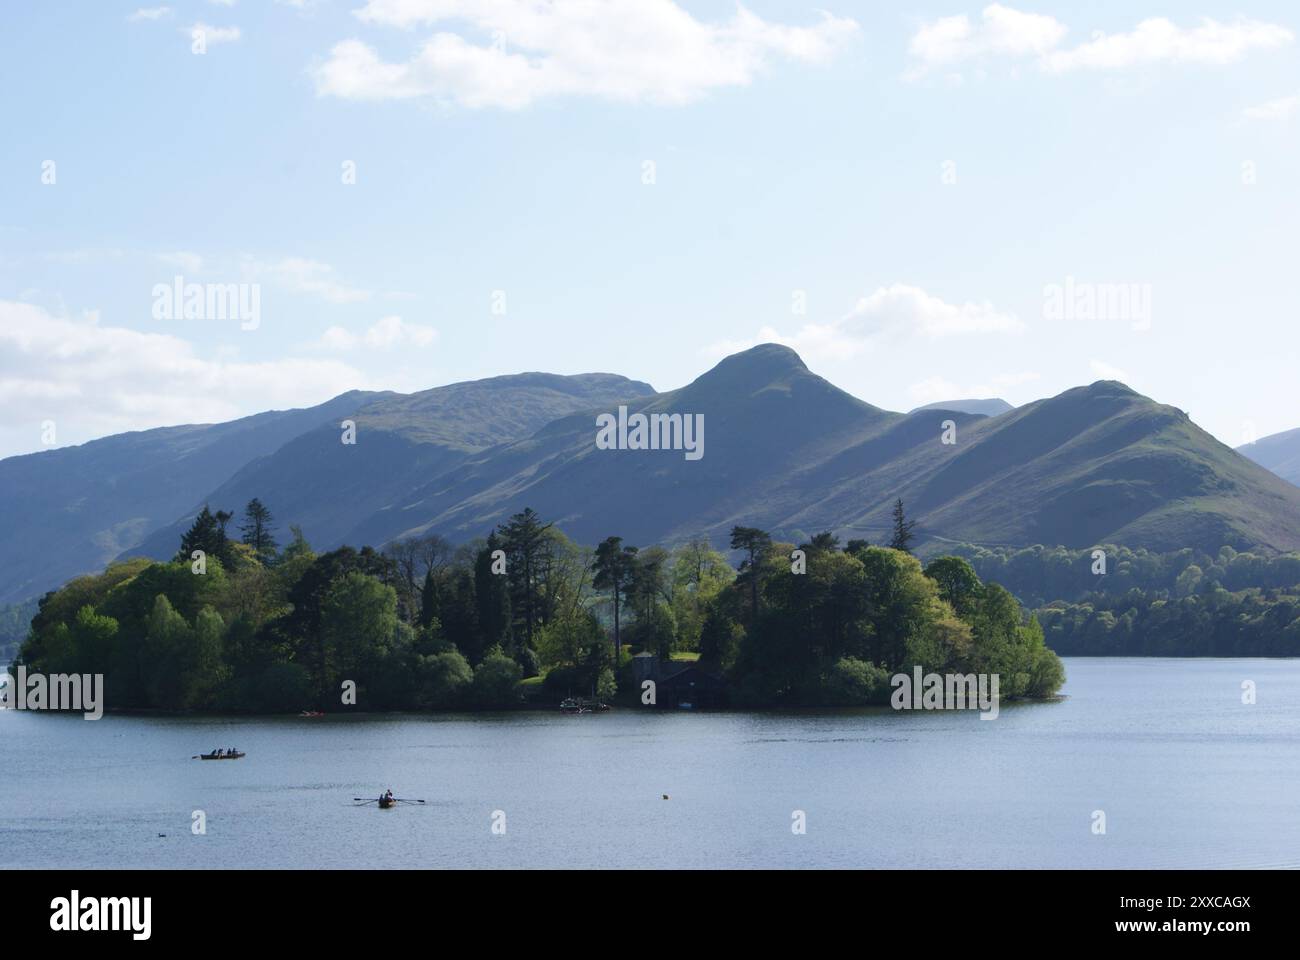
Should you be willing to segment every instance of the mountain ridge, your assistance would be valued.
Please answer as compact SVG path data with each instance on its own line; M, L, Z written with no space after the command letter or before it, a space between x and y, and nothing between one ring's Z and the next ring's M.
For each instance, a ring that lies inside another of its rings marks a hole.
M923 541L1025 546L1036 543L1081 548L1107 541L1161 551L1186 547L1300 550L1300 491L1196 427L1183 411L1150 400L1117 381L1098 381L991 416L936 407L893 413L856 398L816 374L788 347L765 343L722 360L686 385L660 394L650 384L611 374L564 376L533 372L457 383L409 394L344 395L287 425L260 445L232 447L240 453L204 486L188 472L163 506L188 498L170 517L131 527L135 499L112 502L119 475L102 477L100 547L71 563L50 563L64 541L54 538L24 581L12 576L21 559L14 536L0 541L0 571L11 571L0 599L20 599L116 556L171 557L183 531L201 505L237 511L255 495L271 508L282 534L298 523L318 550L436 532L457 542L483 536L512 513L530 506L582 543L618 534L632 544L675 543L702 534L724 547L733 525L759 526L790 540L825 529L878 542L886 538L893 502L902 497ZM689 462L680 450L598 450L595 418L622 405L634 413L703 414L704 458ZM0 490L14 493L35 527L69 507L58 484L5 489L9 461L0 461ZM158 451L141 454L135 474L170 477L176 449L193 442L200 453L222 446L180 433ZM356 421L356 445L341 443L340 418ZM114 449L131 449L134 435L118 435ZM222 436L254 428L234 420Z
M1237 452L1253 460L1294 485L1300 486L1300 427L1267 436L1256 441L1236 448Z

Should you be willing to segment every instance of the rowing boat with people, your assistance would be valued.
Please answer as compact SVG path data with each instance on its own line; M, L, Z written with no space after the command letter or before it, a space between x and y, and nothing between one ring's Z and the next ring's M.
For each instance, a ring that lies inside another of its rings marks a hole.
M215 751L211 753L198 755L195 758L203 760L234 760L244 758L247 754L234 750L227 751Z

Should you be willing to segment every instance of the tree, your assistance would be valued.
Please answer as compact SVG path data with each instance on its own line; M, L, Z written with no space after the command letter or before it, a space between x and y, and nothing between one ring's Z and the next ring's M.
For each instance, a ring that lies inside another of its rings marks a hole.
M500 647L492 647L480 664L475 668L472 687L474 698L480 705L488 707L501 707L513 705L518 699L517 686L522 676L522 671L518 663L503 653Z
M230 515L219 512L215 517L206 503L188 530L182 535L179 551L175 559L189 563L195 550L201 550L206 556L223 557L224 533L223 524L219 524L218 517Z
M597 653L608 643L597 618L589 610L576 610L557 617L539 631L538 652L545 667L575 667L598 658Z
M927 621L942 613L936 583L924 576L920 563L912 556L895 550L873 547L863 553L859 562L863 564L866 618L870 625L867 659L890 669L906 667L908 640L923 629Z
M910 544L914 537L913 531L918 521L906 519L903 502L900 497L896 502L893 509L893 532L889 547L903 552L910 553Z
M722 554L712 549L707 540L697 539L680 548L674 556L671 574L671 605L677 625L678 649L697 651L704 622L715 597L735 579L735 572Z
M666 566L669 556L663 548L655 546L638 552L632 564L630 579L628 585L628 598L635 608L638 619L650 619L658 603L669 593Z
M619 663L619 655L621 651L620 620L620 604L627 586L633 574L637 551L635 546L622 547L622 537L611 536L597 546L592 563L593 585L597 590L608 590L612 596L614 617L614 642L615 664Z
M421 593L419 624L421 628L429 628L432 622L440 618L440 594L438 580L432 568L426 571Z
M741 579L748 579L751 595L751 623L757 623L759 608L759 590L762 564L771 551L772 543L770 535L761 529L736 526L732 528L730 544L731 548L745 551L746 557L740 566Z
M485 650L495 646L508 647L511 637L512 611L508 576L493 572L493 553L502 547L495 533L490 535L485 546L478 553L474 562L474 582L477 607L477 621L480 637L477 648ZM531 650L531 638L528 642Z
M460 705L474 678L473 670L466 659L457 651L448 651L432 656L419 658L420 691L419 700L421 706L437 709L446 709Z
M743 634L743 628L726 614L721 604L714 604L710 609L704 621L699 640L700 664L722 670L730 669L735 659Z
M230 558L229 543L226 529L229 522L235 515L230 511L218 510L214 516L218 529L217 541L218 545L217 552L223 563L229 563ZM301 536L301 529L294 527L295 531Z
M444 634L472 665L478 663L486 649L479 626L477 594L473 571L458 566L451 574L447 589L442 598L440 618Z
M543 524L534 510L528 508L512 517L507 523L499 528L500 540L507 559L507 572L512 588L512 607L516 614L522 612L524 618L525 640L530 649L534 647L533 634L537 616L536 580L545 549L549 542L547 532L553 524Z
M805 552L826 551L833 551L838 549L839 545L839 540L831 531L825 531L817 534L813 536L808 544L804 545Z
M944 556L935 559L925 566L923 573L938 585L940 597L950 603L959 616L964 616L972 610L983 588L979 578L971 564L962 557Z
M319 678L323 697L338 691L340 680L354 680L360 688L376 677L380 663L388 653L398 624L396 591L372 576L353 570L332 584L325 597L321 612L321 626L326 665L325 676Z
M264 561L272 557L277 546L273 533L273 518L271 513L258 498L253 498L245 507L244 519L241 525L242 542L252 547L258 558Z

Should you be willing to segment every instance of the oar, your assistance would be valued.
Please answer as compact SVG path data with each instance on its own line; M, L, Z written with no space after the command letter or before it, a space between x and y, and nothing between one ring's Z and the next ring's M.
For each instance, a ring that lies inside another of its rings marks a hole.
M408 803L413 803L424 804L426 801L422 799L414 799L394 798L397 802Z
M354 801L360 801L353 805L365 805L378 802L377 798L373 799L366 800L363 798L354 798Z

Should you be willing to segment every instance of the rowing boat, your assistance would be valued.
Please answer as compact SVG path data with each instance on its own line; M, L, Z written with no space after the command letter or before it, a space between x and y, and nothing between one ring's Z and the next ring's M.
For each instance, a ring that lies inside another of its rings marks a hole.
M214 753L198 755L200 760L230 760L243 758L247 755L242 752L234 752L220 754Z
M391 798L385 796L378 799L378 805L380 809L388 809L396 806L398 800Z

